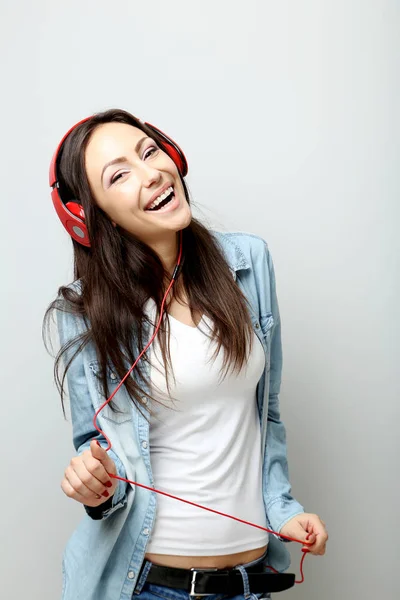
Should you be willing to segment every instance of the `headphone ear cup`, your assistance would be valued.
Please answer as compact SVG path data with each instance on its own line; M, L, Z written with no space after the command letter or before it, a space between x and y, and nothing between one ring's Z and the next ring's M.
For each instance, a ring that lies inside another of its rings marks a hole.
M69 211L70 216L64 222L65 227L70 234L73 239L83 245L90 247L89 234L86 225L84 221L85 217L84 211L81 205L74 201L70 201L65 204L66 211L65 212Z
M89 248L90 246L89 236L86 225L84 222L84 212L82 206L75 202L62 203L57 187L54 187L51 192L52 201L58 216L60 219L63 225L72 238L79 243Z
M84 211L82 205L81 205L74 201L70 201L65 204L65 205L71 213L78 217L84 221L85 220L85 216Z
M144 123L157 134L162 140L162 145L168 155L169 155L176 165L182 177L186 176L188 172L188 164L185 156L183 152L179 146L169 137L159 129L153 125L147 122Z
M166 142L163 145L164 149L176 165L183 178L187 173L187 169L186 162L183 161L181 155L177 150L176 147Z

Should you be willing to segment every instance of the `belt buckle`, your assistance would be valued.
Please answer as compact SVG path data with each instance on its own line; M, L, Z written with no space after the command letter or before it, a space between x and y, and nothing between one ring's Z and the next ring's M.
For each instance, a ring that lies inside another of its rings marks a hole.
M202 594L196 593L195 589L197 573L203 573L214 572L218 571L218 568L200 569L193 568L189 570L191 570L193 574L192 575L191 586L189 594L191 596L207 596L211 594L209 593Z

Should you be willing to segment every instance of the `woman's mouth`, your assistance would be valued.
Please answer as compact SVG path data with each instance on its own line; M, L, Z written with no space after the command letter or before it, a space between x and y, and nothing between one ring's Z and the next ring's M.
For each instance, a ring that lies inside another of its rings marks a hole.
M173 186L170 186L159 198L154 201L148 209L144 209L148 212L168 212L173 210L179 206L179 199L175 196L175 192Z

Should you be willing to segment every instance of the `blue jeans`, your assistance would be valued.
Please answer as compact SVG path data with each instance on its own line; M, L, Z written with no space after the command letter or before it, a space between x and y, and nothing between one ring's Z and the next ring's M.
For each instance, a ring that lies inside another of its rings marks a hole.
M217 600L228 599L227 594L219 594L204 596L190 596L188 592L178 589L146 583L146 578L152 563L150 561L146 561L139 580L133 595L133 600ZM229 600L247 600L270 599L271 595L267 593L251 593L246 582L246 577L244 569L262 562L265 558L266 552L263 556L253 561L235 568L241 571L244 583L244 593L233 597L229 597Z

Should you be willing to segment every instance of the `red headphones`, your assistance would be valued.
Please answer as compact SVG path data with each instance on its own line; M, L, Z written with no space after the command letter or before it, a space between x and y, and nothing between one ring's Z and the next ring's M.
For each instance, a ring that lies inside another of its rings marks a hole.
M54 207L64 227L74 240L87 247L90 247L89 235L86 227L84 211L82 205L76 200L72 200L64 203L60 195L57 174L57 159L61 148L68 135L79 125L93 117L86 117L69 129L60 142L54 154L50 164L49 173L49 184L51 188L51 195ZM148 127L157 135L161 138L161 144L162 148L170 157L176 165L181 176L186 177L188 170L188 165L184 153L176 143L159 129L148 123L138 119L142 123Z

